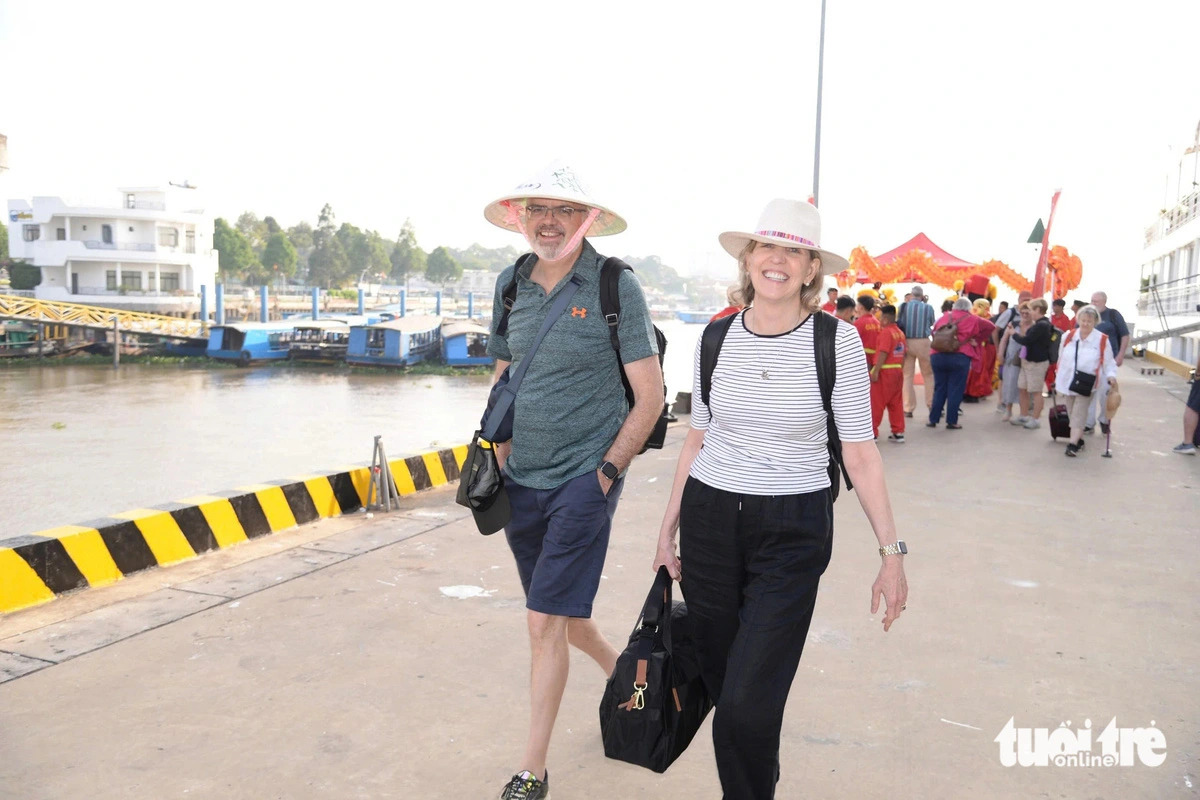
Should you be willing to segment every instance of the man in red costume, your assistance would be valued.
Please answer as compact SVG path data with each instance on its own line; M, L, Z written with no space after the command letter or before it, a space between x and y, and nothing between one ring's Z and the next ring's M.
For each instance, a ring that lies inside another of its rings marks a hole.
M866 356L868 369L873 365L878 337L881 327L879 322L874 315L875 301L871 295L865 294L858 298L854 323L861 338Z
M889 304L881 308L882 327L877 336L876 350L870 372L873 431L877 439L884 412L887 408L891 433L887 440L895 443L904 443L905 419L903 407L903 390L904 386L903 371L907 342L904 334L896 324L896 308Z
M836 314L836 305L838 298L838 288L831 288L827 290L827 302L822 305L822 310L831 314Z

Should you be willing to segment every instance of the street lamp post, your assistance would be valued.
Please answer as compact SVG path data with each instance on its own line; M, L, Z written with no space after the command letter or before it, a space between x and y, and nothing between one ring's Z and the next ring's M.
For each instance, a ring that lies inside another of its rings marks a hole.
M826 0L822 0L821 7L820 37L816 112L814 158L813 191L813 202L815 206L819 204L819 181L821 122L823 82L823 59L825 30Z

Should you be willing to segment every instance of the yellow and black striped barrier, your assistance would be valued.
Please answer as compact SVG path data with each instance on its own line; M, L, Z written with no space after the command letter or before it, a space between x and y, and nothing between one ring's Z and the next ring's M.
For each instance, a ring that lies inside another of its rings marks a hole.
M157 566L164 566L303 524L356 511L364 507L371 478L370 466L357 466L330 474L306 475L124 512L80 525L69 525L0 541L0 614L43 603L67 592L112 583L129 574ZM398 493L402 496L457 481L468 448L461 446L388 461Z

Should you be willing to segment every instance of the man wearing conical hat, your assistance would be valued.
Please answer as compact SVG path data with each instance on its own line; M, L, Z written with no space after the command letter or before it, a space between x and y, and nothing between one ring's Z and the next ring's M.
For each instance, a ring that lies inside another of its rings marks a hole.
M504 529L525 593L532 658L530 733L516 772L499 797L539 800L549 797L548 746L568 674L568 643L590 655L609 676L619 654L591 621L592 604L599 586L611 525L627 468L650 434L662 409L663 383L650 316L641 287L631 272L623 269L619 282L620 313L617 327L621 360L634 393L634 406L628 409L617 358L600 304L600 270L605 260L585 237L620 233L627 225L619 215L590 197L576 173L568 166L555 165L487 206L484 216L495 225L522 234L533 254L505 269L497 279L488 352L496 361L496 377L525 356L557 295L574 280L578 285L567 309L554 324L534 354L514 402L513 439L496 447L503 465L512 517ZM503 332L499 331L504 292L517 273L516 295Z

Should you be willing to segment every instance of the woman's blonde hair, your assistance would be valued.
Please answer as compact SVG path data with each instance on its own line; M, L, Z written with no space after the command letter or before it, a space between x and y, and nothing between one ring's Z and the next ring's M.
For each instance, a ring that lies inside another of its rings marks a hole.
M747 259L759 243L750 239L742 250L738 257L738 282L730 294L734 304L747 307L753 304L754 290L747 266ZM810 283L803 285L800 295L800 306L802 311L814 313L820 309L822 288L822 272L819 268L817 273ZM819 252L815 250L808 250L810 257L822 266Z
M1076 319L1086 314L1092 317L1097 325L1101 320L1101 316L1099 310L1093 305L1089 304L1080 308L1076 315Z

